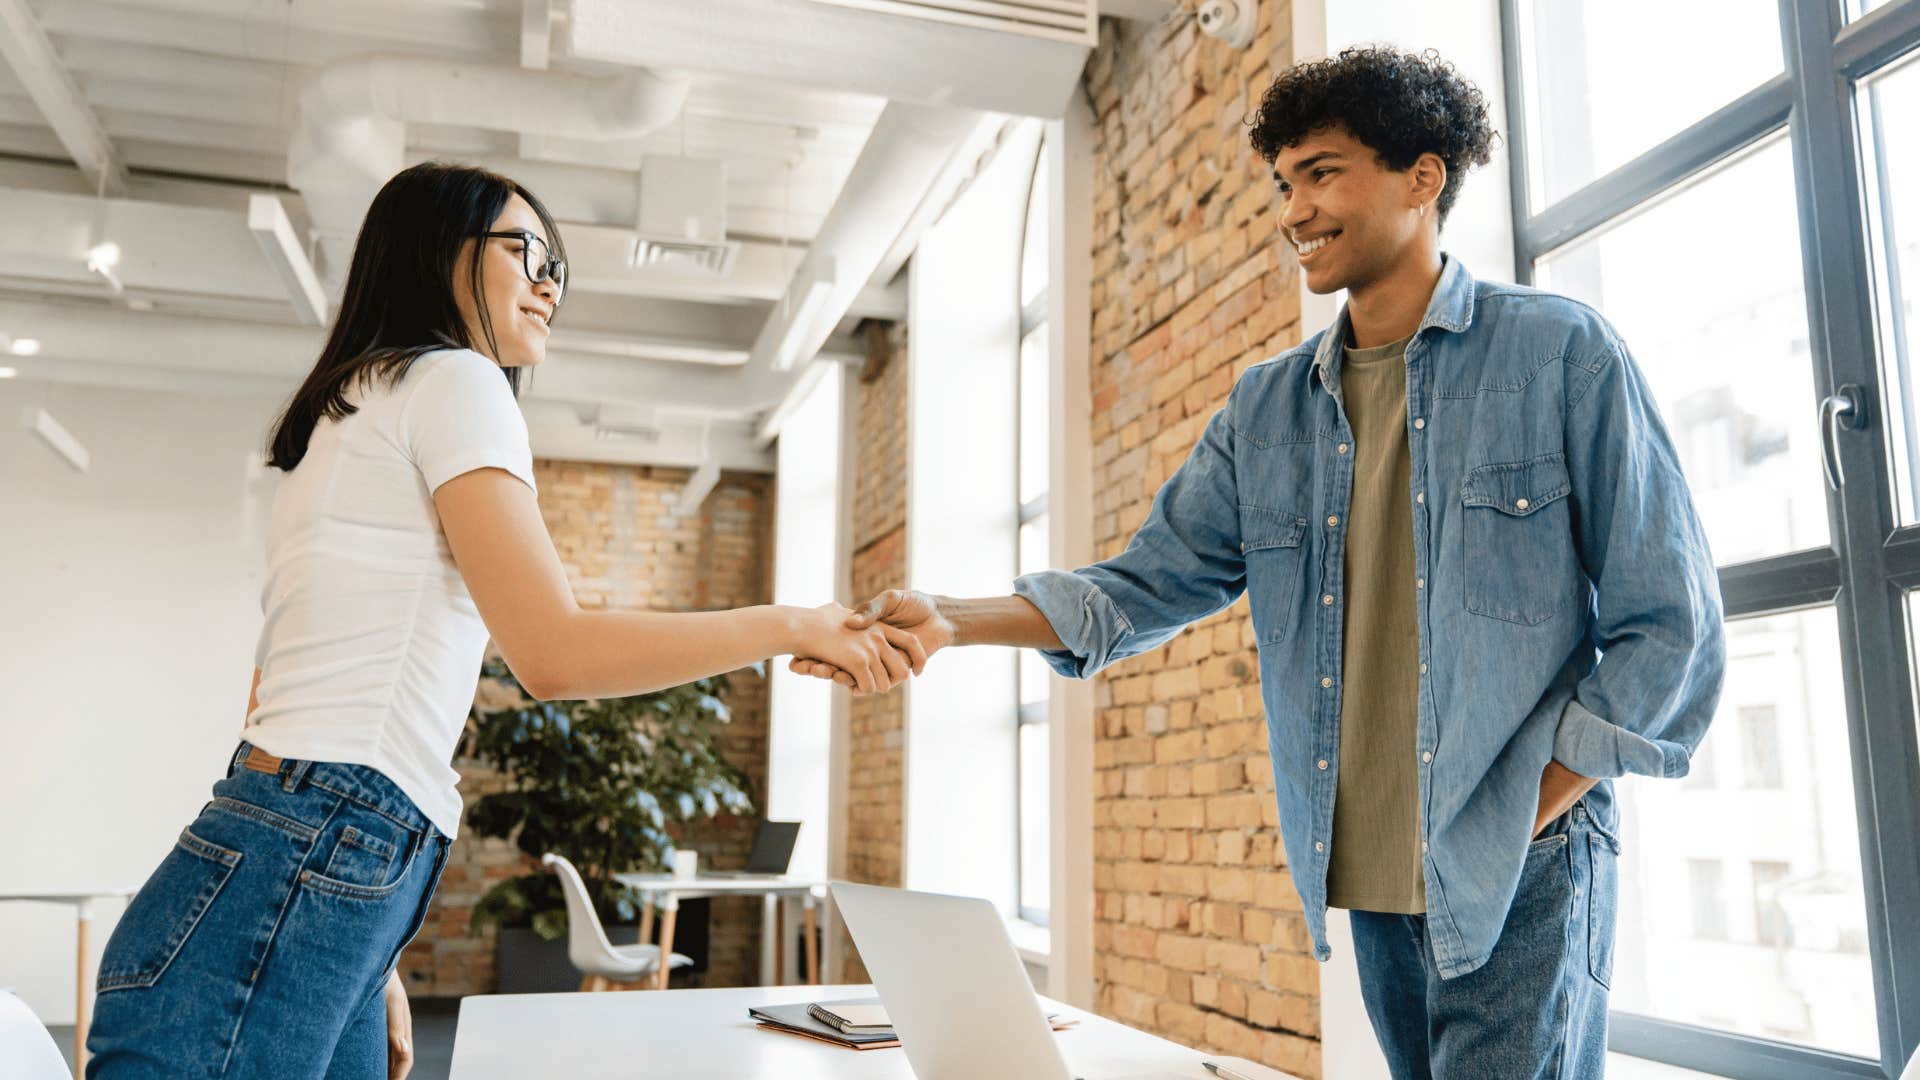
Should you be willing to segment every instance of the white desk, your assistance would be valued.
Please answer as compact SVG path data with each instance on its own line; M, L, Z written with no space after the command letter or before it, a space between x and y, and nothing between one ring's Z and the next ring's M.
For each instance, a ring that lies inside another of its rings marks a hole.
M798 1036L760 1029L748 1016L749 1007L873 996L872 986L795 986L666 991L661 993L501 995L464 998L459 1016L449 1080L523 1080L527 1077L565 1077L569 1080L664 1078L679 1080L912 1080L913 1075L903 1049L850 1050ZM1200 1064L1204 1055L1160 1038L1043 998L1046 1008L1081 1022L1055 1035L1074 1075L1099 1079L1142 1076L1213 1080Z
M638 940L651 943L656 905L661 909L661 956L671 956L679 900L756 894L763 897L762 982L776 983L776 965L784 972L784 946L780 902L785 899L798 899L804 907L806 979L811 985L820 983L818 948L815 940L816 898L824 898L826 882L815 879L788 876L772 877L735 877L701 876L683 879L667 874L614 874L615 880L640 892L643 904ZM666 990L671 967L660 965L655 989Z
M77 948L76 975L76 1015L74 1035L75 1080L83 1076L86 1059L85 1045L90 1017L90 993L93 981L88 972L91 903L97 899L130 897L138 890L130 887L116 887L89 891L0 893L0 902L16 901L54 904L73 907L76 915Z

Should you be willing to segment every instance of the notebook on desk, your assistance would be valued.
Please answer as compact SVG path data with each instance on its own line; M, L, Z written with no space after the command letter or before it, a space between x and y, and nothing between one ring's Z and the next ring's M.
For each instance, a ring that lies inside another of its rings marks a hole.
M864 1034L847 1034L813 1017L810 1004L794 1004L756 1007L749 1010L750 1017L762 1025L787 1033L821 1040L857 1050L888 1048L900 1046L897 1035L892 1029ZM877 999L867 1003L878 1005Z

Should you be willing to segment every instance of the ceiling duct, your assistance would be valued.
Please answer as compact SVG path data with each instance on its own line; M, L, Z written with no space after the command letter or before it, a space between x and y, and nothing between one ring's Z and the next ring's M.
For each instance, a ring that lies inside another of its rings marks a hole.
M629 260L631 266L702 272L719 278L729 274L741 245L726 240L727 174L724 160L646 153L640 163L637 232Z
M1095 0L814 0L829 5L1037 37L1091 47L1097 44L1097 12Z
M599 77L402 57L377 57L336 62L309 80L300 93L300 118L289 150L288 176L320 230L355 231L375 191L403 167L408 124L472 126L493 130L595 140L635 139L656 131L680 115L690 86L688 76L638 69Z

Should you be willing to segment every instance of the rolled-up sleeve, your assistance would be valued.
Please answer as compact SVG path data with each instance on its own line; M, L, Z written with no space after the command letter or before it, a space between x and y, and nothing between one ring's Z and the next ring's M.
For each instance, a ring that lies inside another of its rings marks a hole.
M1594 643L1602 655L1563 710L1554 745L1554 758L1573 772L1597 779L1633 773L1662 777L1683 777L1717 707L1725 672L1723 608L1716 569L1671 440L1640 371L1615 338L1570 395L1567 442L1581 560L1595 591Z
M1068 677L1087 677L1112 663L1162 645L1187 625L1230 605L1245 588L1245 565L1241 549L1234 463L1234 434L1225 409L1211 419L1188 458L1155 496L1147 518L1123 552L1109 559L1074 571L1051 570L1019 577L1013 589L1043 612L1065 647L1041 653L1055 670Z

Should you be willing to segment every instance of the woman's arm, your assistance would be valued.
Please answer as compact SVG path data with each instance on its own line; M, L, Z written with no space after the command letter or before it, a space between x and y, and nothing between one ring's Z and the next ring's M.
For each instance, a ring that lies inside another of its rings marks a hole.
M253 672L249 693L246 715L249 719L251 715L258 707L257 691L261 678L261 669L256 667Z
M542 700L631 696L738 669L776 655L798 652L827 661L852 675L861 691L882 692L905 678L915 665L913 636L895 628L848 631L842 624L850 612L834 604L821 609L763 606L723 611L684 613L583 611L577 605L531 489L500 468L480 468L445 482L433 495L454 559L501 654L527 691Z

